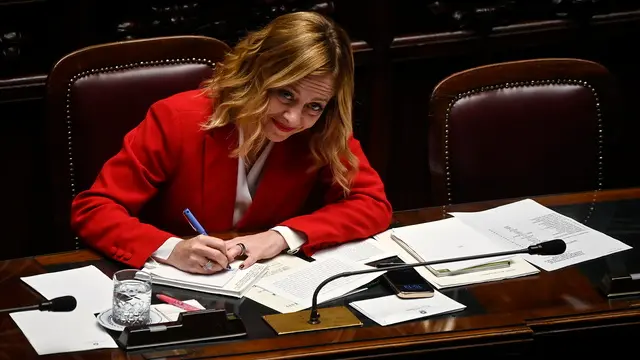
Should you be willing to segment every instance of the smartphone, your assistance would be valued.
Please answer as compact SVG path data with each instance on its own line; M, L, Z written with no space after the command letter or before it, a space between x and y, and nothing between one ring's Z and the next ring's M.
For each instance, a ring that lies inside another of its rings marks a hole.
M434 293L434 289L414 268L411 268L403 270L387 271L382 277L398 297L407 299L416 298L426 298L433 297ZM397 265L401 265L403 263L397 263ZM385 267L390 266L387 263Z

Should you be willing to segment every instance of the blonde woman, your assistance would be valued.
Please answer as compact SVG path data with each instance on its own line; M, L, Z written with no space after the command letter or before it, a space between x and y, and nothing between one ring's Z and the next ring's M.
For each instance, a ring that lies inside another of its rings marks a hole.
M260 260L271 258L283 252L313 254L316 250L367 237L388 228L392 211L379 176L369 164L357 140L352 137L353 56L347 34L330 20L316 13L301 12L284 15L240 41L217 68L214 77L201 89L177 94L154 104L143 121L125 136L122 149L106 163L91 188L77 195L72 204L72 227L80 238L104 254L133 267L142 267L150 257L187 272L205 274L218 272L238 257L247 257L239 267L245 268ZM233 231L258 233L225 241L208 235L193 236L194 231L182 214L188 208L208 234Z

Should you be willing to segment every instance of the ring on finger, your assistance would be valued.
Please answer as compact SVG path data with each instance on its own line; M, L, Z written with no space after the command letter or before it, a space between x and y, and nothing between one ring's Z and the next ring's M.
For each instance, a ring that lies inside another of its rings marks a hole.
M240 252L239 256L244 256L246 253L246 246L242 243L237 243L237 244L241 249L241 254Z
M208 271L212 270L214 264L213 261L209 260L208 260L206 264L204 265L203 266L204 269Z

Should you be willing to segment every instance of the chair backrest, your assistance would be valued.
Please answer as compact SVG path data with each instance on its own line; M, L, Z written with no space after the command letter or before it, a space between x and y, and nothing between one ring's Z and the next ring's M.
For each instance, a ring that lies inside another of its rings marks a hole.
M202 82L212 75L217 62L221 61L230 49L226 44L216 39L198 36L173 36L104 44L85 48L65 56L53 68L47 80L47 121L49 126L51 166L55 214L56 240L60 242L59 250L78 248L79 244L69 227L70 203L77 193L91 186L105 161L119 151L124 135L142 121L149 107L155 102L179 92L198 88Z
M534 59L488 65L457 73L440 82L433 91L430 101L429 148L429 162L432 184L432 198L440 205L465 202L601 189L605 181L607 132L616 123L615 84L612 74L600 64L580 59Z

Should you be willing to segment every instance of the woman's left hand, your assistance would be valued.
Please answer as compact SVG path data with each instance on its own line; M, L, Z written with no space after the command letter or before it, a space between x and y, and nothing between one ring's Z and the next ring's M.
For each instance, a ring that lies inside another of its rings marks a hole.
M233 239L226 241L227 254L230 263L237 257L242 255L243 248L240 244L244 245L244 253L247 257L244 262L240 265L240 269L246 268L260 260L273 258L289 247L283 236L278 232L274 230L270 230L264 232L246 236L237 237Z

